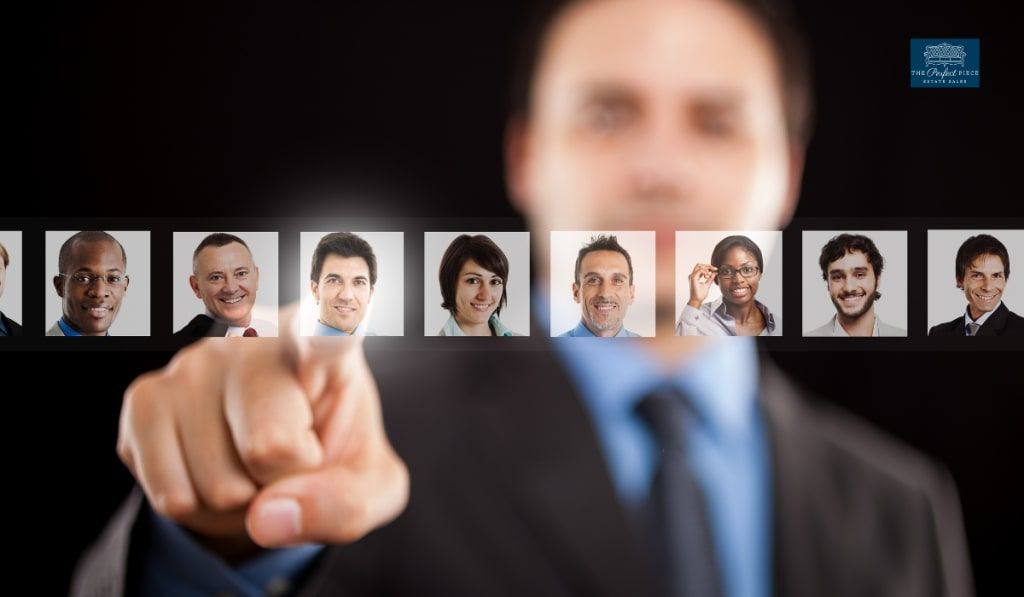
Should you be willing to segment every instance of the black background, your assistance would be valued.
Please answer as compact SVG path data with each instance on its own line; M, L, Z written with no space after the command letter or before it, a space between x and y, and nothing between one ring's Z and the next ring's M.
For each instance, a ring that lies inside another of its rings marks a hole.
M208 5L197 11L178 6L144 7L134 2L48 4L9 15L8 92L19 108L7 114L15 129L0 229L21 221L42 231L48 217L83 218L129 217L156 222L158 218L309 216L516 217L505 200L501 148L510 65L526 9L521 1L438 3L347 3L313 8ZM1020 227L1020 136L1018 30L993 2L797 3L813 49L819 100L816 134L810 147L798 218L876 217L888 227L901 218L973 218L985 228ZM1020 535L1020 407L1020 347L1013 351L885 350L783 350L773 357L804 384L947 463L960 487L979 593L994 593L1017 577L1000 562ZM6 421L8 517L25 520L27 533L9 540L27 559L46 558L54 573L35 578L39 593L64 592L74 562L131 484L113 451L121 391L139 372L165 364L170 351L9 351L0 353ZM980 37L982 89L911 90L907 73L910 37ZM1024 311L1024 298L1007 296L1011 309ZM924 309L924 292L910 309ZM26 287L37 278L26 267ZM11 379L27 379L16 391Z

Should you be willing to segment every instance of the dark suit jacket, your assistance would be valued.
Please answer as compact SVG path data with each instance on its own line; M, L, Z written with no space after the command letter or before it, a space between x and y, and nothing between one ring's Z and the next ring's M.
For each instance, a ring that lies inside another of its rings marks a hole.
M22 326L15 322L9 318L4 314L0 311L0 319L2 319L4 325L8 331L8 336L21 336L23 332L22 331Z
M381 390L388 435L409 466L412 481L409 507L395 522L351 545L326 549L310 569L298 594L304 597L335 595L556 596L654 596L652 569L617 498L595 431L567 376L545 342L526 340L530 348L492 353L486 350L384 351L369 356ZM846 415L807 400L768 362L762 369L761 400L772 444L774 594L781 597L971 596L973 588L959 506L950 478L940 467ZM142 499L136 490L80 565L72 585L76 597L137 592L138 553L144 548L146 524L136 524Z
M190 338L209 337L223 337L227 331L227 326L223 324L218 324L211 318L203 314L199 314L181 329L173 334L174 337L186 337Z
M1014 313L1007 308L1004 302L999 306L978 330L977 336L1024 336L1024 318ZM957 319L932 327L929 332L929 336L966 336L964 316L961 314Z

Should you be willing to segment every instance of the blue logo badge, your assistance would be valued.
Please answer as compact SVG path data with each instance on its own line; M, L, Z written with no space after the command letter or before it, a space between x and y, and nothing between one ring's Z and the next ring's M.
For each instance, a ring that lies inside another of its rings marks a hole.
M975 38L963 39L910 39L910 87L915 88L980 88L980 40Z

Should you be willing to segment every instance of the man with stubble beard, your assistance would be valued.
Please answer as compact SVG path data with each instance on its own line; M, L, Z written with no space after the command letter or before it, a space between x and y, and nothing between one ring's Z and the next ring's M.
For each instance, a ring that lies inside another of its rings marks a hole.
M879 290L884 261L874 242L867 236L856 234L840 234L830 240L822 249L819 262L823 278L826 282L830 298L836 310L836 315L827 323L805 334L810 337L821 337L825 336L842 337L860 336L865 337L906 337L906 331L882 322L876 315L874 305L881 297Z
M581 306L581 320L574 328L560 335L562 337L639 337L637 333L627 330L624 323L629 306L633 303L635 296L631 255L619 244L615 236L597 235L578 252L575 270L575 280L572 287L574 301Z

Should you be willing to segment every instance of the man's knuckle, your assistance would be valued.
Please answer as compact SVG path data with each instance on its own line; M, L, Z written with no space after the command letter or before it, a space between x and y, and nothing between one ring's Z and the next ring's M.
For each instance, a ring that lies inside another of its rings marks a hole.
M129 387L125 394L123 415L131 426L136 429L143 428L151 424L161 416L161 385L157 375L150 373L140 377Z
M211 509L220 512L233 510L245 504L252 498L253 492L252 487L245 487L242 483L235 481L218 480L213 483L207 491L206 501Z
M241 452L243 458L250 466L265 467L274 465L289 461L297 455L297 438L285 429L277 425L264 425L263 427L250 433Z
M127 441L119 440L116 447L116 452L119 458L124 465L130 468L133 468L134 460L131 449Z
M197 504L193 497L184 492L169 490L164 490L156 493L151 500L154 510L158 513L173 520L179 521L185 519L196 511Z

